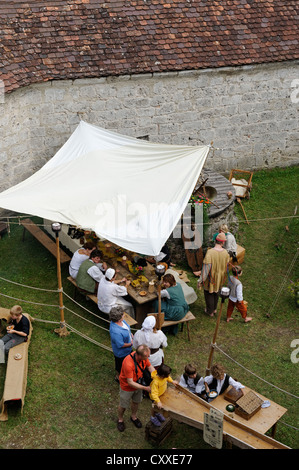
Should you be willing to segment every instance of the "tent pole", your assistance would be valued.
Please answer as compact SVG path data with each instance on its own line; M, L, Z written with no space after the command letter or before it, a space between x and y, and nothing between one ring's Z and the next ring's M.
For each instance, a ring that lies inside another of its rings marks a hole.
M158 286L158 316L157 329L161 330L161 322L162 324L161 317L161 281L160 279Z
M161 329L163 321L162 322L161 303L161 294L162 276L164 275L165 271L165 266L161 264L157 264L159 265L156 265L155 272L158 278L158 284L157 288L158 294L158 312L156 328L159 329Z
M54 330L60 337L65 336L67 336L69 333L66 328L65 323L64 315L63 296L63 292L61 276L61 268L60 255L59 236L59 232L61 229L61 225L56 223L57 224L53 223L55 224L52 224L52 230L54 231L56 238L56 247L57 269L57 274L58 286L59 298L60 320L60 328Z

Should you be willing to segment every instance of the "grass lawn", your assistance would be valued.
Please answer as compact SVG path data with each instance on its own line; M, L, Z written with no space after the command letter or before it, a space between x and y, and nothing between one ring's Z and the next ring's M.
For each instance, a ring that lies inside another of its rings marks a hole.
M298 194L299 167L256 172L253 177L253 187L250 199L242 202L250 222L247 226L240 206L236 204L235 209L239 222L238 243L246 248L242 279L244 292L253 321L245 325L237 313L228 325L225 321L225 305L216 344L226 355L216 349L213 360L224 365L228 373L253 389L288 409L278 425L275 438L293 448L298 448L298 363L291 362L291 342L299 337L297 317L298 311L288 289L289 282L299 279L298 262L290 269L298 248L298 218L290 219L299 203ZM28 382L23 415L18 408L10 407L8 422L0 422L0 449L154 449L145 438L144 427L138 431L129 420L129 411L125 415L127 427L125 433L119 433L116 428L118 397L118 386L114 381L114 359L112 353L74 333L62 339L53 331L56 325L35 321L29 352ZM57 290L56 259L28 233L22 243L22 227L15 223L10 226L11 232L0 240L0 277L23 285ZM198 290L198 300L189 308L197 318L190 324L191 342L187 341L186 331L180 332L176 337L168 336L168 346L165 352L165 362L173 368L173 377L179 377L187 361L195 363L200 373L204 375L216 320L205 316L203 292ZM58 293L29 289L0 279L0 306L8 308L19 303L33 318L59 322ZM64 297L66 322L98 343L110 347L108 323L96 317ZM209 449L199 430L175 421L173 432L159 449ZM149 420L151 405L150 400L142 400L139 415L144 424ZM72 297L73 287L67 282L68 266L62 265L63 290ZM98 313L97 306L83 298L79 300L87 310ZM6 365L0 364L0 392L2 396ZM196 289L196 279L186 266L180 266L188 271L191 286ZM31 300L32 304L13 299Z

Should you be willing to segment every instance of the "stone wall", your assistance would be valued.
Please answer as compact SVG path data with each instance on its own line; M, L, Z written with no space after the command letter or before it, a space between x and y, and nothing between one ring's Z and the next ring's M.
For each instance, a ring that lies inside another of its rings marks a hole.
M193 71L89 79L53 81L25 87L5 96L0 102L0 191L20 182L38 170L64 143L76 127L80 119L95 125L127 135L145 138L151 141L172 144L194 145L213 142L215 149L208 156L206 167L226 174L231 168L254 169L299 164L298 145L298 102L295 85L299 88L298 62L285 62L274 64Z

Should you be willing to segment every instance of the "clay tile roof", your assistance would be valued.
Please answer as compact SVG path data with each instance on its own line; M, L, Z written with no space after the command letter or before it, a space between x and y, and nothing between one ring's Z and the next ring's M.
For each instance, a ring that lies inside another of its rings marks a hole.
M199 69L294 60L299 58L299 41L298 36L299 0L127 0L76 0L50 1L0 0L0 54L1 80L5 83L5 92L10 92L22 86L53 79L69 79Z

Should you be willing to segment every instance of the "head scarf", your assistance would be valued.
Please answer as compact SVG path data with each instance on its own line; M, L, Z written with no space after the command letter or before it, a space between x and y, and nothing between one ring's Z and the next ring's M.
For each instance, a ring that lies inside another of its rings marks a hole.
M108 268L105 273L105 275L106 279L111 280L113 278L115 274L115 270L111 268Z
M142 324L142 328L140 329L144 332L146 341L147 343L150 339L150 334L152 333L156 323L156 318L152 315L150 315L146 317Z

